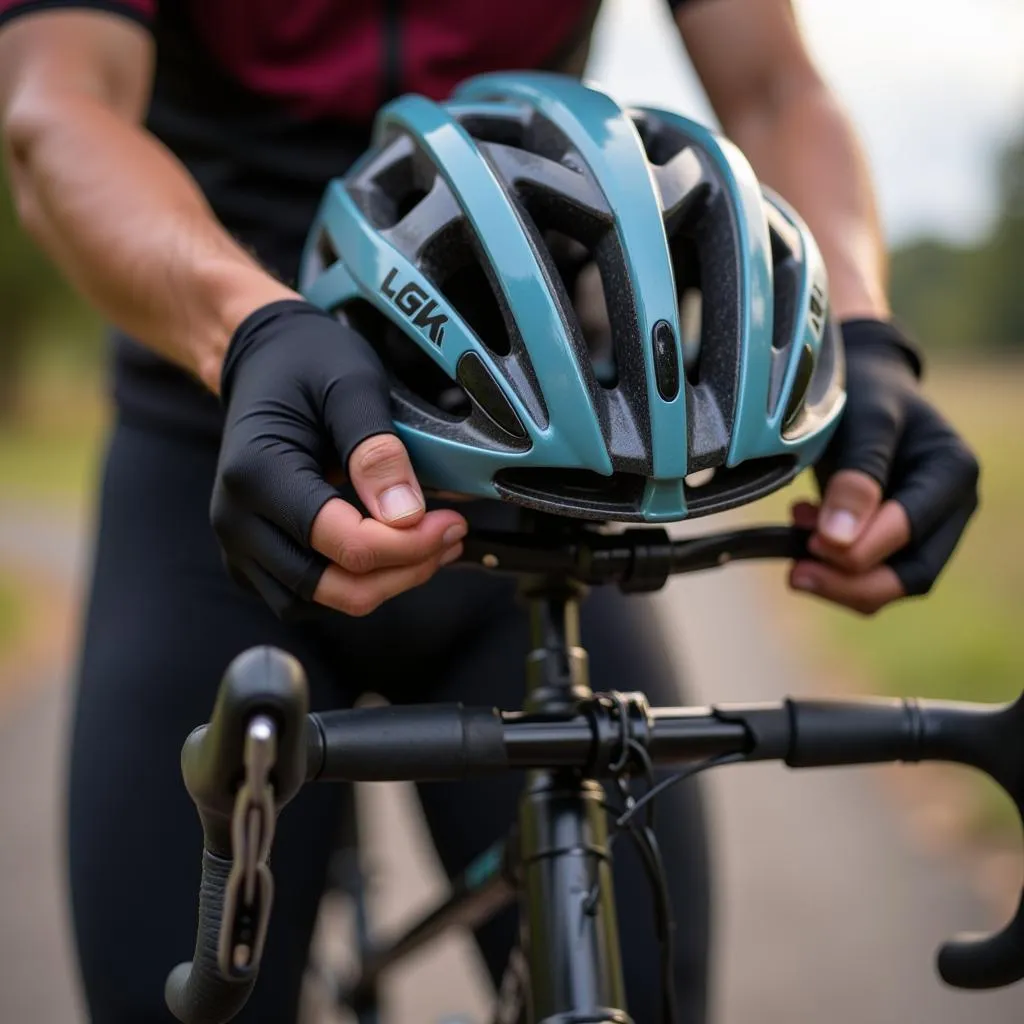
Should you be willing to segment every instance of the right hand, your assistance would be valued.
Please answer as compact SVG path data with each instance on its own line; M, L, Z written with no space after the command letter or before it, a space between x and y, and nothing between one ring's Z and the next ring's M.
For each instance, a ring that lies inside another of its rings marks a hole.
M329 315L298 299L271 303L252 314L235 331L224 362L221 394L227 410L210 517L232 573L253 587L279 616L290 615L312 602L355 616L367 615L386 600L427 581L441 567L460 556L467 522L451 509L426 512L424 498L403 445L394 434L385 372L368 342ZM340 460L369 515L342 499L326 479L326 465Z

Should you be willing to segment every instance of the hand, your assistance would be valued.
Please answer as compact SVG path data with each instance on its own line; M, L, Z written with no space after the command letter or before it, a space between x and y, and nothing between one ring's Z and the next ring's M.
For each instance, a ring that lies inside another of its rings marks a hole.
M312 602L355 616L366 615L389 598L427 581L439 567L458 558L467 526L462 516L451 510L427 511L406 450L392 431L386 375L369 343L327 314L298 299L264 305L239 326L229 347L222 374L222 397L226 406L226 420L211 507L211 520L233 575L255 589L279 616L293 614ZM326 479L327 466L340 460L369 516L342 499Z
M791 586L868 615L903 597L926 594L951 556L977 504L978 461L966 444L918 390L919 359L895 326L876 320L853 320L843 326L847 365L848 402L840 427L817 471L823 495L820 507L806 502L793 506L794 524L815 530L808 548L817 560L795 562L790 574Z

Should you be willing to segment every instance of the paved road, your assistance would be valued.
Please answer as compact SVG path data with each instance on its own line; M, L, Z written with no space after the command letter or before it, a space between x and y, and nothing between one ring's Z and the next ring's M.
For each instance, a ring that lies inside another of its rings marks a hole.
M768 766L739 766L723 770L708 782L715 827L719 918L716 1020L721 1024L776 1024L827 1019L832 1024L967 1024L1017 1024L1024 1010L1022 990L976 995L949 992L936 981L932 969L933 947L951 931L995 923L951 867L912 848L877 775L870 770L800 774ZM65 935L59 837L59 750L67 697L63 670L24 693L0 730L0 1023L75 1024L82 1019ZM762 622L764 593L749 587L748 569L736 569L676 583L657 598L679 666L700 683L700 700L753 700L812 690L811 683ZM384 918L396 922L443 888L408 791L399 786L379 786L371 823ZM431 1020L440 1014L485 1020L486 994L474 953L464 938L454 937L441 950L417 959L392 986L392 1020ZM73 538L54 546L37 527L25 527L22 544L11 520L0 522L0 554L38 543L52 568L68 573L82 562Z

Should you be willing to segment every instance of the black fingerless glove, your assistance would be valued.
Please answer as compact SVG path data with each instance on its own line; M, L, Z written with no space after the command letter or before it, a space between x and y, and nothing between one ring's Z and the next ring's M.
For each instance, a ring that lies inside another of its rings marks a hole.
M847 404L841 423L816 473L822 490L835 472L845 469L862 471L878 481L886 498L898 501L905 508L911 527L911 543L889 560L908 594L924 594L929 590L948 561L978 503L977 487L979 468L975 456L953 428L918 390L923 364L917 349L895 323L857 318L842 324L847 376Z
M325 466L345 467L352 450L371 435L393 432L386 373L372 348L360 335L338 323L332 316L299 299L273 302L251 314L235 331L223 364L221 396L225 409L225 423L211 505L211 521L233 575L249 583L280 616L291 613L310 601L327 561L309 547L310 529L321 507L338 492L325 480Z
M901 353L918 381L922 380L924 375L924 364L923 357L917 344L893 321L885 321L868 318L858 318L844 321L840 327L847 357L858 350L883 349L895 350Z

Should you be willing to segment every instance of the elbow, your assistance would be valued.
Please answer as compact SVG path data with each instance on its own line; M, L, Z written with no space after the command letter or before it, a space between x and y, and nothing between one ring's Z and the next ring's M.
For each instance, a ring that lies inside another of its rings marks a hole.
M813 66L809 64L771 69L739 94L719 114L725 134L743 149L747 141L761 138L778 130L779 126L793 120L836 121L845 123L846 115L832 90Z

